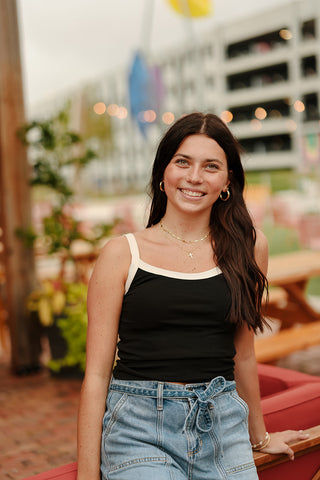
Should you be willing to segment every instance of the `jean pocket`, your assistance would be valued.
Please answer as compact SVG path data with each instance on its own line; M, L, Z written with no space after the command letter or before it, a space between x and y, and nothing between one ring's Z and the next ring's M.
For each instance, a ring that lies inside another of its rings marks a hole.
M125 403L129 395L125 393L116 392L112 391L112 392L108 394L106 405L106 411L103 418L103 437L106 437L110 431L112 427L118 418L121 410Z
M249 410L247 403L241 398L237 392L238 391L234 391L229 395L235 400L237 404L241 409L241 410L243 413L243 418L246 423L247 427L248 426L248 422Z
M126 479L139 478L152 478L155 474L155 467L160 469L162 465L166 469L162 473L162 478L167 478L168 473L167 466L167 460L165 456L149 456L147 457L134 457L128 460L118 464L111 467L108 473L110 476L110 478L118 478L122 480Z

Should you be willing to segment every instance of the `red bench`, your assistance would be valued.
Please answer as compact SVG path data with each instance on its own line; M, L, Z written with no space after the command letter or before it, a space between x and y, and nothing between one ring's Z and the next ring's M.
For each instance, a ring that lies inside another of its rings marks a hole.
M28 477L26 480L76 480L77 472L77 464L78 463L74 462L51 470L31 477Z
M255 452L254 456L258 471L260 480L281 480L285 479L296 480L320 480L320 378L298 372L269 365L259 364L258 369L262 401L262 409L268 431L276 431L288 429L307 429L310 434L310 439L296 443L291 447L294 449L296 458L294 462L289 461L287 455L271 455ZM30 477L24 480L76 480L77 464L73 463Z

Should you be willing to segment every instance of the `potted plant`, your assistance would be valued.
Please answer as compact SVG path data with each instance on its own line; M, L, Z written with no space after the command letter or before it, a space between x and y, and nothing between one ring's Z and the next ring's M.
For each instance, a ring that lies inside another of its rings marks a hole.
M33 291L29 297L27 307L29 312L38 318L48 338L51 354L51 358L48 363L49 369L53 375L72 376L82 376L85 368L86 346L87 316L86 305L87 287L84 283L76 282L64 282L60 280L48 280L43 283L39 289Z
M31 293L28 302L28 309L34 320L40 324L48 337L52 356L49 365L51 372L59 372L66 374L74 368L83 372L85 359L85 344L87 323L86 308L86 298L87 286L79 271L79 259L75 254L74 244L79 241L87 245L92 260L96 257L101 241L110 234L116 222L108 224L97 224L88 228L74 214L77 195L73 186L79 184L81 173L90 162L97 157L95 152L87 146L86 141L77 133L69 129L69 105L52 118L42 121L33 121L23 126L19 131L20 140L29 147L29 155L32 168L32 174L30 182L49 202L47 213L41 220L36 229L32 226L25 230L16 231L21 238L36 250L41 247L41 255L54 255L60 263L58 278L54 280L47 280ZM65 266L67 262L73 264L73 276L67 275Z

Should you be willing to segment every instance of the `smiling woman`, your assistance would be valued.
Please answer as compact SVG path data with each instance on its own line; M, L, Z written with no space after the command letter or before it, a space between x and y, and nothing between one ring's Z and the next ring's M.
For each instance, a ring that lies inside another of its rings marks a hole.
M260 405L259 390L253 338L255 330L264 328L260 301L266 284L267 244L264 235L254 229L243 199L244 177L238 144L222 120L211 114L194 113L180 118L165 134L159 145L154 163L151 184L152 201L149 220L145 230L111 240L102 251L91 278L88 293L88 327L86 372L80 401L78 439L78 480L99 480L101 475L103 480L162 480L172 478L179 480L233 479L236 474L238 480L258 480L251 449L272 453L286 452L293 459L293 452L286 442L307 437L303 433L291 431L270 434L266 431ZM118 338L118 358L114 368L114 358Z

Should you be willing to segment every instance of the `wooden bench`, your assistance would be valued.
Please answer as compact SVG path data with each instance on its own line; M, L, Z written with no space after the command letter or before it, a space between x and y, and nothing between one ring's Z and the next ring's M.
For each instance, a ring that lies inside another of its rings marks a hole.
M319 315L313 316L311 312L311 317L306 317L305 312L302 307L295 302L294 303L286 291L282 288L278 287L274 287L269 290L268 304L266 301L266 297L263 298L263 314L268 319L278 319L281 323L281 329L291 328L296 323L308 323L311 321L315 321L320 320Z
M281 288L275 287L269 289L268 304L268 306L275 306L279 308L283 308L286 304L287 306L288 298L287 293ZM264 297L263 302L265 302L265 298Z
M300 324L320 321L320 312L316 310L308 298L306 290L307 285L312 277L316 277L320 275L320 251L313 251L307 250L270 256L268 267L268 278L270 289L270 303L266 307L265 316L268 318L275 318L281 321L281 329L289 328L296 323ZM273 291L274 287L282 290L282 294L278 290Z
M317 321L306 324L293 326L293 327L282 330L275 334L267 337L255 338L255 349L257 361L263 363L271 363L294 352L306 349L316 345L320 345L320 321Z
M306 434L307 432L310 435L308 439L300 441L295 442L290 444L291 449L293 450L296 458L303 456L315 451L319 450L319 456L320 454L320 425L304 430ZM287 455L282 454L274 455L258 452L254 452L254 458L258 473L270 468L290 461ZM320 468L312 478L305 480L320 480Z

